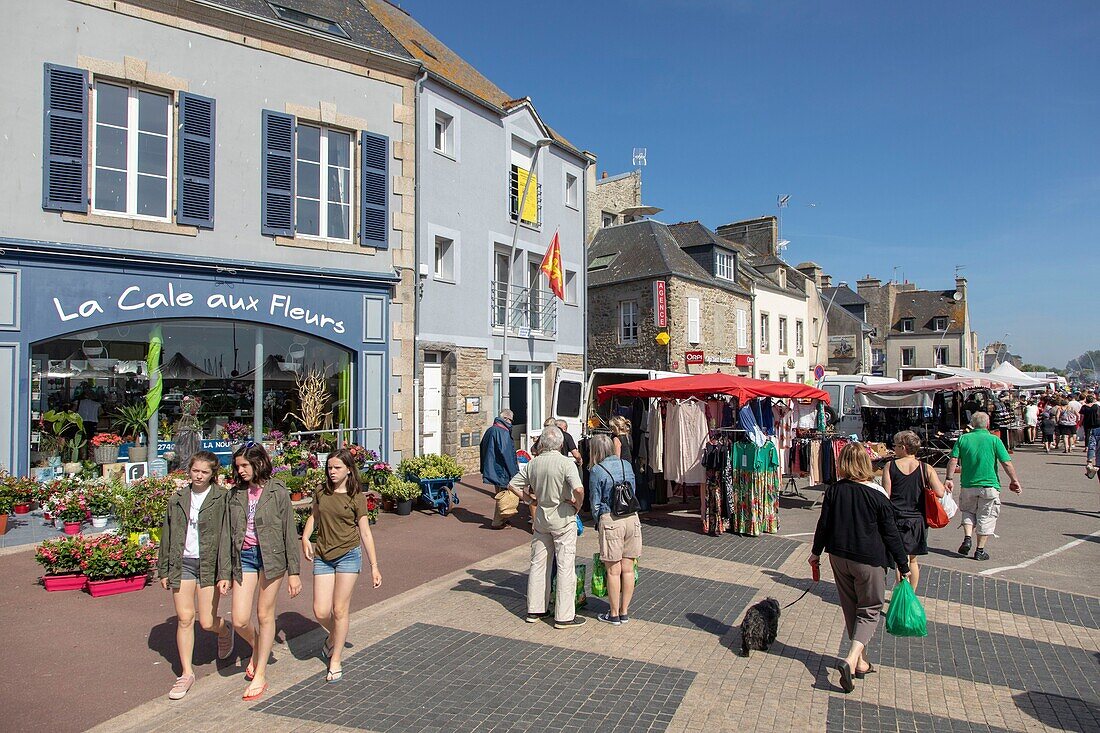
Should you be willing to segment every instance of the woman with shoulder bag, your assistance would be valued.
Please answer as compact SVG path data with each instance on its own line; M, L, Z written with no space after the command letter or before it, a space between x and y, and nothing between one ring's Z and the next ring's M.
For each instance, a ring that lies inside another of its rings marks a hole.
M641 527L637 511L616 517L612 512L616 502L614 495L616 486L625 482L633 489L635 482L634 472L629 462L615 456L614 445L608 435L598 434L589 439L590 499L592 515L598 529L600 558L606 569L609 612L598 615L598 620L615 626L629 621L629 608L634 589L634 562L640 555L642 547Z
M893 447L896 458L884 467L882 473L882 484L895 510L897 528L908 556L911 586L916 590L919 579L919 567L916 557L927 554L927 519L925 511L925 497L926 487L930 487L938 499L943 497L945 489L935 470L915 457L920 445L920 438L913 431L901 431L894 436ZM898 582L902 578L899 571Z

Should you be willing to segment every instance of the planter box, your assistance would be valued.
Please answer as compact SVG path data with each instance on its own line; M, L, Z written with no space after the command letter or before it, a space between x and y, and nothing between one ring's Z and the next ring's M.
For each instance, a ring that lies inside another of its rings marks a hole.
M148 580L148 575L143 574L136 576L93 581L89 580L87 584L89 593L94 597L101 597L140 590L144 588Z
M46 590L52 592L74 590L83 590L87 584L87 578L81 573L68 573L70 574L44 575L42 579Z
M13 505L13 514L20 515L24 515L30 512L30 503L17 503Z

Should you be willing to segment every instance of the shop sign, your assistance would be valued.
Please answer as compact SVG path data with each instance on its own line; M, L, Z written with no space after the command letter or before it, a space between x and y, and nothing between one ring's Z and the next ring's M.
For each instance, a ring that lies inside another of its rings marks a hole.
M733 360L729 358L721 357L715 358L709 358L705 360L705 364L725 365L729 365L733 364Z
M345 334L345 322L325 313L299 306L291 294L250 292L240 286L231 293L211 292L206 294L193 292L170 280L165 286L148 291L138 284L132 284L122 289L113 297L87 299L79 303L64 297L53 296L52 301L60 322L65 323L105 315L108 310L131 314L132 318L149 318L166 314L178 316L183 312L201 317L222 314L239 315L251 313L262 314L291 322L295 327L313 326L319 334L330 330L334 334Z
M755 365L755 358L753 355L745 354L738 354L736 357L736 366L741 367L750 367Z
M660 328L664 328L668 326L667 309L667 298L666 283L663 281L655 281L653 284L653 301L654 323L655 327Z
M699 350L685 352L685 364L690 366L693 365L700 365L704 364L704 351Z

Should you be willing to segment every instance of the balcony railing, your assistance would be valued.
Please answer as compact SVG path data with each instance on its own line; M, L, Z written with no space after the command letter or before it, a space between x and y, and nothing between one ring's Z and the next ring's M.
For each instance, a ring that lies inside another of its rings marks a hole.
M509 209L511 221L515 221L519 216L520 200L523 195L523 189L520 178L520 169L514 165L510 167L509 188ZM536 227L541 227L542 195L542 184L537 182L537 177L534 185L528 186L526 208L531 206L533 200L535 207L535 220L524 218L522 223Z
M494 281L491 285L491 308L493 328L503 328L506 323L510 334L524 336L524 332L550 336L556 334L557 299L551 291L525 287L520 285L512 285L510 289L510 297L505 297L509 287L506 283Z

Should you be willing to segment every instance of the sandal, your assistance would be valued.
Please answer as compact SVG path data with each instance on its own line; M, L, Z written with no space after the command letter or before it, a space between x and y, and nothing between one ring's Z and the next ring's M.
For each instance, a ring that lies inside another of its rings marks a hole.
M249 694L249 690L253 687L246 688L245 694L241 696L243 701L253 701L260 698L268 688L268 684L266 681L259 689L258 691Z
M326 683L337 683L341 681L343 673L342 669L340 670L329 670L326 676Z
M245 674L245 679L250 682L254 679L255 673L254 666L251 659L246 667Z
M850 693L854 691L855 686L854 686L852 670L846 660L841 660L836 667L841 676L841 687L845 693Z
M855 678L859 679L863 679L867 675L872 674L877 672L876 668L872 664L868 662L868 669L862 671L857 669L854 674Z

